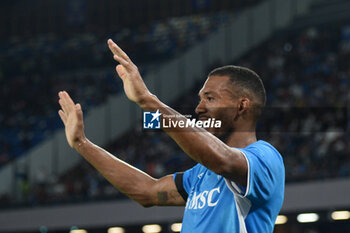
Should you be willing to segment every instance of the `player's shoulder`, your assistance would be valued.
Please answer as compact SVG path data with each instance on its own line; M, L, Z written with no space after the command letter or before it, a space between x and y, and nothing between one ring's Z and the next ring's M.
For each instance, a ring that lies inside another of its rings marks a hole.
M247 146L244 150L251 152L255 154L263 157L268 156L268 157L273 156L275 156L282 160L283 160L282 156L278 150L271 144L270 143L263 140L258 140L258 141Z
M187 171L193 174L205 172L205 171L209 169L207 168L201 164L199 163L197 163L197 164L188 170Z
M262 140L259 140L247 146L246 148L256 147L257 148L266 148L264 149L268 148L274 150L276 150L277 152L277 150L273 145L266 141Z

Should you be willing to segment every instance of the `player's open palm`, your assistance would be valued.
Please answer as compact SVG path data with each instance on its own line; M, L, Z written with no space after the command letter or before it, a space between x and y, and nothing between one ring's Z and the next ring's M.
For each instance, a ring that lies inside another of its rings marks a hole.
M130 100L139 104L142 103L143 99L149 95L151 95L147 88L139 72L137 67L123 50L110 39L108 41L108 45L111 51L114 55L113 58L120 63L116 68L118 74L123 81L124 89L125 93Z
M77 143L81 142L85 139L84 130L83 115L82 110L80 104L75 104L67 92L63 91L59 92L59 103L61 107L59 111L59 115L65 126L65 131L67 140L70 146L73 148L77 145Z

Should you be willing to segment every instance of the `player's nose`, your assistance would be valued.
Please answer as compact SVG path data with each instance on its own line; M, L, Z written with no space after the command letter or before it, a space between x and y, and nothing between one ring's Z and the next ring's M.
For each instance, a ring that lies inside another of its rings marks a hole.
M198 115L202 113L205 113L207 111L204 101L201 100L197 106L195 110L196 114Z

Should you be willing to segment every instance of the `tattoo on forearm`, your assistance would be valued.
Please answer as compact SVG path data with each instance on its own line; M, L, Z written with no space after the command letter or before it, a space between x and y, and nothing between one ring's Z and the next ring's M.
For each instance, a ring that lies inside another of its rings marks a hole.
M168 197L168 192L164 191L165 192L158 192L158 199L160 202L161 203L166 203L169 199L169 197L170 196L171 199L176 200L180 197L180 195L177 190L171 190L169 193L169 195Z
M158 192L158 199L160 202L161 203L166 203L168 200L168 193L166 192Z

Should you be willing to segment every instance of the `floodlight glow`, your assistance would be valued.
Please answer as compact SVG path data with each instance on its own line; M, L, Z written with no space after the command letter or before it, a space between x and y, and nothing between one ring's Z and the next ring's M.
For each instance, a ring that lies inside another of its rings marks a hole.
M124 228L120 227L113 227L109 228L107 232L110 233L125 233L125 232Z
M288 220L288 218L284 215L278 215L275 223L276 225L285 224Z
M142 227L142 231L145 233L157 233L161 232L162 229L160 225L156 224L151 224L153 225L145 225Z
M348 211L334 211L331 215L332 219L335 220L345 220L350 219L350 212Z
M171 225L171 230L174 232L181 232L182 224L183 223L175 223Z
M319 215L315 213L302 213L297 216L297 221L301 223L306 223L317 222L319 219Z
M73 229L69 231L71 232L69 233L89 233L84 229Z

